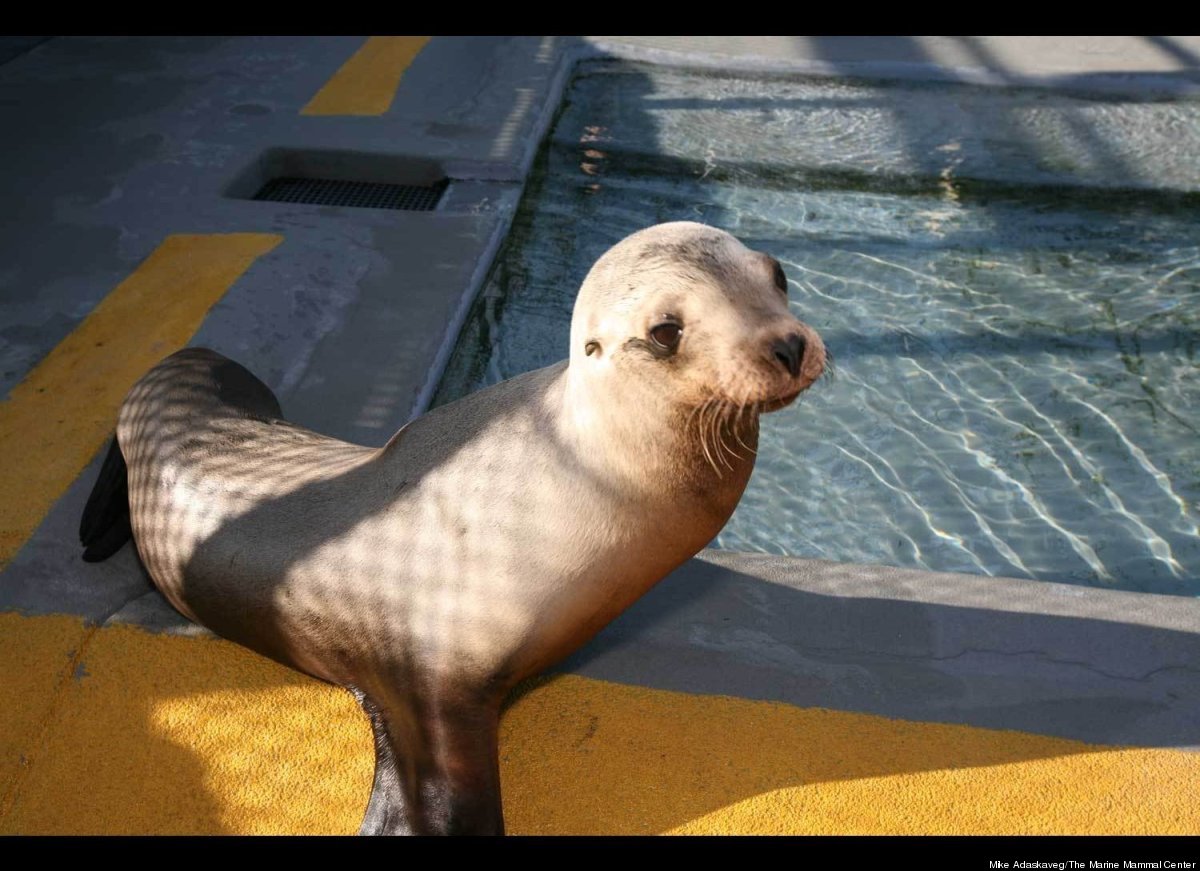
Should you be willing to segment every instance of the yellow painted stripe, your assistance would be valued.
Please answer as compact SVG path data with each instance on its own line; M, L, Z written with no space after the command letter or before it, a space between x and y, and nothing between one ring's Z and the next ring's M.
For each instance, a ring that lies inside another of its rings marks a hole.
M1200 831L1200 755L1170 750L1108 747L1023 733L914 722L774 703L660 691L565 676L532 682L507 710L501 729L501 765L507 823L512 833L957 833L1162 834ZM373 764L369 726L347 693L297 674L227 642L156 635L126 627L96 630L71 669L82 675L58 685L50 733L33 717L4 722L19 733L3 747L26 747L21 785L0 823L0 833L352 833L359 825L369 791ZM52 673L72 643L58 618L32 618L0 614L0 636L19 649L44 651ZM37 689L21 668L0 659L0 711L20 708Z
M254 260L282 242L282 235L247 234L171 235L124 281L111 291L71 334L49 353L0 405L0 531L0 570L33 532L46 513L88 463L114 429L118 407L134 381L165 356L184 346L212 307Z
M301 110L301 115L381 115L388 111L403 74L423 47L430 41L430 37L422 36L372 37L351 57Z

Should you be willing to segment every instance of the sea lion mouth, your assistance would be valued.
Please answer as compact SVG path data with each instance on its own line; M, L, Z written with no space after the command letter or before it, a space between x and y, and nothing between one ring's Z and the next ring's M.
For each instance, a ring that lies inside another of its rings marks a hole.
M761 413L770 413L784 408L793 403L798 397L809 385L805 386L772 400L767 401L760 404Z
M828 359L822 363L822 367L818 375L814 378L804 378L801 385L781 395L769 400L763 401L758 404L761 413L770 413L784 408L790 405L798 398L800 394L811 388L814 384L824 376L833 376L832 359Z
M739 401L727 396L714 396L704 403L702 407L710 407L715 404L725 407L730 414L743 413L748 409L758 414L765 414L780 410L792 404L800 395L811 387L816 382L805 380L801 385L789 390L785 393L763 399L751 399L743 398Z

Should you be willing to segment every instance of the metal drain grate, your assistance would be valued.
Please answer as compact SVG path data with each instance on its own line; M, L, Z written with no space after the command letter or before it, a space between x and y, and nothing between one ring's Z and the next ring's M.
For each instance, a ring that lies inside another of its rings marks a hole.
M422 211L434 209L447 185L446 180L426 186L305 178L277 178L269 181L254 195L253 200L354 207Z

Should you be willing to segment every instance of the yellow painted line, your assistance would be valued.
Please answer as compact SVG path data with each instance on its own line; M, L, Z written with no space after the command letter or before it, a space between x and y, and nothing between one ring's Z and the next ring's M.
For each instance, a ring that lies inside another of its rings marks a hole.
M911 721L725 697L701 696L601 683L574 677L554 681L521 701L517 720L506 728L503 771L511 776L507 819L514 830L530 833L633 834L1160 834L1200 832L1200 755L1171 750L1107 747L1025 733Z
M57 345L0 404L0 506L0 570L4 567L111 434L122 399L136 380L162 358L184 346L202 322L204 316L254 260L280 243L284 237L266 234L170 235L132 274L109 293L70 335Z
M689 695L564 676L532 682L506 711L501 729L501 765L508 830L516 834L771 833L1168 834L1200 831L1200 755L1171 750L1108 747L1017 732L925 723L725 697ZM362 819L374 765L369 727L348 693L307 678L224 641L156 635L125 626L96 630L77 664L84 677L64 681L49 734L37 734L36 716L11 721L19 735L2 746L28 746L20 789L0 823L0 833L352 833ZM13 649L44 651L49 672L60 666L67 640L60 619L0 615L0 630ZM20 708L37 689L22 667L0 663L0 712Z
M425 36L376 36L370 38L334 75L301 110L301 115L350 115L367 116L385 114L390 107L403 74L430 38Z

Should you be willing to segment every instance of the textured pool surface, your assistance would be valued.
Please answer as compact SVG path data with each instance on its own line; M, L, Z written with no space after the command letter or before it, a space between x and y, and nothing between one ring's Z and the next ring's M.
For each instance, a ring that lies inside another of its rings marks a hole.
M577 285L596 258L621 237L651 223L689 218L718 226L780 259L789 275L792 311L820 331L836 359L837 377L819 382L797 404L764 420L757 468L738 510L714 544L728 549L1056 581L1180 595L1200 595L1200 386L1197 381L1200 299L1200 103L1090 99L1040 91L945 85L733 78L605 62L581 67L537 164L508 242L464 329L434 404L564 358Z

